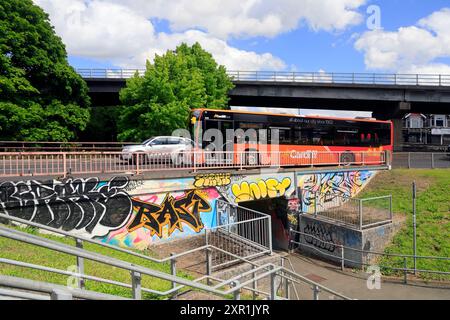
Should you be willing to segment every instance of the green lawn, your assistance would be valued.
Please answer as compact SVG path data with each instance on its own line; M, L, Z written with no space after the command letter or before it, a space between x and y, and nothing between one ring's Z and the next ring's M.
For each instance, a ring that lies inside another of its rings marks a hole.
M359 197L372 197L393 194L393 210L395 214L407 215L406 225L395 237L392 243L384 252L390 253L413 254L412 204L412 182L416 181L418 189L417 200L417 247L418 255L425 256L437 256L450 257L450 169L419 170L397 169L379 173ZM435 260L418 260L418 269L424 269L450 272L450 262ZM403 259L395 258L384 258L380 263L381 265L403 267ZM422 273L420 277L434 279L450 279L450 276ZM408 267L413 267L413 262L411 258L408 262ZM386 269L384 273L391 274L395 273Z
M0 247L1 257L50 267L65 270L71 266L76 265L76 258L66 254L20 242L0 237ZM4 264L0 264L0 274L27 278L28 279L50 282L63 285L67 285L68 277L64 275ZM170 271L170 264L166 263L155 263L145 259L124 253L95 244L85 243L84 247L85 249L152 269L169 273ZM131 283L130 275L128 271L106 265L101 263L85 260L85 274L126 283ZM127 297L131 297L131 289L89 280L86 280L86 289L94 291ZM165 291L171 288L170 282L144 275L142 278L142 286L148 288L160 291ZM67 244L74 245L73 239L50 235L39 234L39 236ZM151 294L143 293L144 299L158 299L165 298L160 296ZM19 229L33 234L38 234L33 228ZM193 278L182 272L178 272L178 275L187 278ZM145 254L150 255L147 251Z

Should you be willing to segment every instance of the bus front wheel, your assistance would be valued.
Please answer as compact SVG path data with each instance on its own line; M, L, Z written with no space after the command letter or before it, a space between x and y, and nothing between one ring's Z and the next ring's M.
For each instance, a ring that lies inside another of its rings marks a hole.
M258 166L260 162L259 159L259 153L255 150L247 150L245 154L245 165L252 166Z

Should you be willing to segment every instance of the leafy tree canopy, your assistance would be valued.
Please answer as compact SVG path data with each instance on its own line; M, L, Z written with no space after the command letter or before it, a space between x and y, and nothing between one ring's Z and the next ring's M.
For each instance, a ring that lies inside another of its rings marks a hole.
M76 138L79 131L84 130L89 120L89 101L87 85L81 77L68 65L65 47L60 38L56 35L47 15L41 8L33 4L31 0L0 0L0 139L8 140L47 141L68 141Z
M219 66L213 58L211 54L202 49L201 45L197 43L192 46L185 44L178 46L175 51L168 51L162 56L156 55L153 64L147 61L146 72L143 78L137 74L127 81L127 86L120 93L121 101L125 106L118 122L119 132L118 139L124 141L140 141L155 135L169 135L176 129L188 127L190 109L201 108L223 109L228 107L228 92L232 89L233 85L223 66Z

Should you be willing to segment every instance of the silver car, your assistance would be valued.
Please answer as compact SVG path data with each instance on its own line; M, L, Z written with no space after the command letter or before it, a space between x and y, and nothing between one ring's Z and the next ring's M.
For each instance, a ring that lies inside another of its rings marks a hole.
M166 136L156 136L158 137L153 137L143 142L142 144L125 146L122 150L121 158L131 163L136 161L137 153L141 162L166 161L170 161L177 164L181 164L185 163L190 159L188 151L192 151L195 143L190 139L180 137Z

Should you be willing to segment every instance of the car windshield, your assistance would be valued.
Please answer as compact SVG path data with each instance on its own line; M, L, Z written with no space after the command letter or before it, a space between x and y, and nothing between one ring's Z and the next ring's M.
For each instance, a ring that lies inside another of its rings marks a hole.
M155 138L153 137L152 137L148 139L143 142L142 141L142 145L146 145L148 143Z

